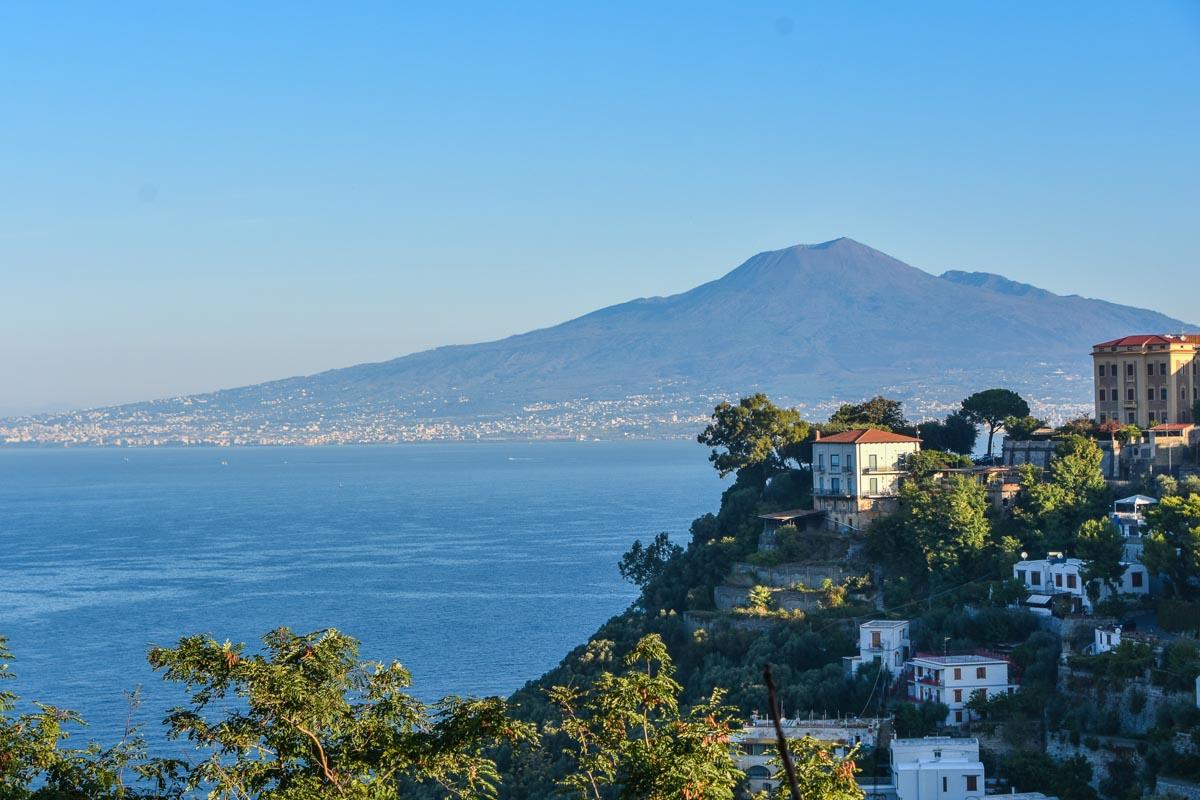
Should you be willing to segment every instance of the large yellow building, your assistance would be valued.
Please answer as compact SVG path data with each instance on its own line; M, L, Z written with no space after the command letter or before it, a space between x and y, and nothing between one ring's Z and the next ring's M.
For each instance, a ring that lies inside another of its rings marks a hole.
M1145 429L1163 423L1193 423L1193 405L1200 396L1200 334L1131 335L1094 345L1092 352L1094 375L1096 420L1100 423L1135 424Z

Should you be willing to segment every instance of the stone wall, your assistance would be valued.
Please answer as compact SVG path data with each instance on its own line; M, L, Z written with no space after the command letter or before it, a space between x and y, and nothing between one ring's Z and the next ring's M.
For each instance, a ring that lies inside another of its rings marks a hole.
M734 564L726 580L729 585L750 587L756 585L762 585L778 588L789 587L797 583L802 583L809 588L819 588L824 580L829 579L838 585L847 578L857 574L839 563L813 564L788 563L770 567L760 566L743 562L739 562Z
M1179 797L1185 800L1200 800L1200 784L1167 777L1159 776L1156 785L1156 796L1163 797Z

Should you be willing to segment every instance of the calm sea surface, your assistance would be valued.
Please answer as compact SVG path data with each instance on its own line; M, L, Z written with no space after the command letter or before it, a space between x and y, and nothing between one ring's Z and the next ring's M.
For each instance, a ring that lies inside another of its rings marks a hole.
M686 442L627 442L623 443L439 444L380 447L120 450L0 450L0 628L16 655L14 688L23 696L80 710L91 723L88 734L108 742L124 722L127 705L122 693L141 684L145 701L136 718L155 729L165 709L185 699L180 688L163 684L144 661L147 648L197 631L248 643L280 624L304 631L334 626L362 640L364 657L399 660L413 671L415 693L427 700L446 694L507 694L554 665L603 621L627 606L635 591L621 580L614 565L633 539L667 529L682 543L691 519L716 507L722 487L699 445Z

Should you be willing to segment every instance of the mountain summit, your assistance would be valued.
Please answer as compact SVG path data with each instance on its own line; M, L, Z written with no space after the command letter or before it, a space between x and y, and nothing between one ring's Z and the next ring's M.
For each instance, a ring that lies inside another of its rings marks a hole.
M107 419L198 418L215 415L243 430L326 424L338 419L500 418L530 407L580 399L619 400L648 394L704 399L692 404L692 413L715 395L766 391L794 404L855 399L882 391L901 397L951 401L989 385L1009 385L1048 403L1085 403L1090 397L1090 345L1132 332L1177 331L1195 327L1152 311L1074 296L1065 297L992 274L951 271L937 277L851 239L843 239L759 253L721 278L674 296L639 299L602 309L558 325L487 343L444 347L385 361L209 394L102 410Z

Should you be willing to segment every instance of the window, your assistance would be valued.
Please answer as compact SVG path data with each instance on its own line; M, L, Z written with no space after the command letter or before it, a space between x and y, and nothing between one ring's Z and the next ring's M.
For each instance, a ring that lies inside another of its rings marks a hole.
M1017 570L1016 574L1018 578L1022 583L1026 582L1026 570Z
M1143 584L1143 574L1139 571L1135 571L1130 574L1131 586L1135 588L1140 588Z
M879 494L879 483L878 478L870 478L870 494L875 495Z
M963 714L962 710L957 710L953 713L955 713L955 721L960 724L963 720ZM943 782L945 783L945 778L943 778Z
M840 455L835 453L830 455L830 464L831 468L836 469L840 466Z
M1169 374L1169 370L1168 365L1165 361L1160 364L1160 374L1165 376Z
M840 478L834 477L831 481L831 488L832 492L836 494L840 492Z
M1098 392L1098 399L1102 402L1106 400L1106 390L1102 388Z
M954 702L962 702L962 689L954 689Z
M1154 373L1154 364L1152 363L1148 363L1147 366L1147 374L1152 376Z
M1126 416L1127 416L1127 424L1136 424L1136 417L1135 412L1129 411ZM1131 392L1132 395L1132 389Z
M1162 387L1160 390L1160 399L1163 401L1167 401L1168 397L1168 391L1166 387Z
M977 791L978 787L978 775L966 775L966 787L967 791Z
M1055 577L1055 583L1056 587L1062 587L1063 583L1063 578L1062 574L1055 574L1054 579Z
M1105 413L1101 413L1100 416L1100 423L1103 424L1107 422L1107 416Z
M961 680L961 668L954 668L954 680Z
M1067 587L1070 589L1075 589L1077 586L1077 576L1074 574L1069 574L1067 577Z
M877 648L881 647L881 635L880 631L871 631L871 645L873 648Z
M1135 365L1131 362L1126 362L1126 375L1129 377L1133 377L1135 373Z
M869 469L873 470L877 469L878 464L877 463L878 459L877 454L870 454L869 457Z
M1098 375L1104 378L1105 374L1106 365L1101 363L1098 367Z
M1152 387L1147 390L1148 395L1148 399L1152 401L1153 400L1155 399L1155 392L1153 388Z
M1131 401L1135 401L1135 390L1131 387L1127 389L1127 400Z
M817 457L817 465L819 469L824 469L824 454L820 453Z
M1031 572L1030 574L1031 580L1032 585L1040 585L1041 581L1041 574L1037 572Z
M976 670L976 679L985 679L987 675L987 667L978 667Z

